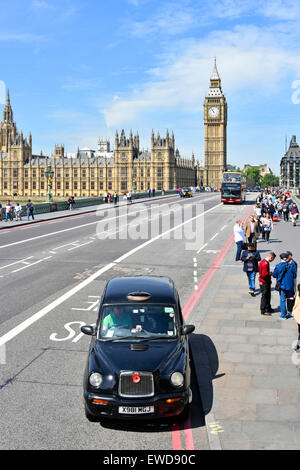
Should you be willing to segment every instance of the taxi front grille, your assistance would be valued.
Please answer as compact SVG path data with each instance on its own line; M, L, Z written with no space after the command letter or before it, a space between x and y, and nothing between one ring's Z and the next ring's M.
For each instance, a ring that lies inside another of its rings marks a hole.
M119 395L123 397L129 397L127 398L136 397L149 397L154 395L154 387L153 374L150 372L137 372L133 371L127 372L121 372L119 382ZM140 381L137 383L134 382L132 376L137 373L140 377Z

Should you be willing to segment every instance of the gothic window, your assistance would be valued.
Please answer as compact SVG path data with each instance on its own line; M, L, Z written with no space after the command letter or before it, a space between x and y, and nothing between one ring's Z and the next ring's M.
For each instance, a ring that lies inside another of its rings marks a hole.
M91 186L90 186L93 191L95 188L95 183L93 182L91 182Z
M108 183L108 189L111 190L112 188L112 183L110 180Z
M59 189L60 191L61 187L61 183L59 182L57 182L57 189Z
M65 185L65 189L67 189L68 191L69 187L69 182L66 182Z
M78 174L78 170L76 169L74 169L74 178L77 178ZM77 187L76 188L77 190Z
M99 185L99 189L103 189L103 182L100 182Z
M91 178L94 178L95 176L95 170L93 169L91 169ZM94 189L93 187L92 189Z
M112 169L108 169L108 177L111 178L112 176Z
M26 177L27 179L28 175L28 169L25 169L24 172L24 177Z
M82 185L82 189L85 190L86 190L86 182L83 182Z
M66 169L65 172L66 179L67 178L69 177L69 169Z
M4 177L7 178L8 176L8 170L6 169L4 169Z
M102 167L99 171L99 177L102 178L103 176L103 171Z
M36 182L33 182L32 185L32 189L35 190L36 188Z
M124 167L121 167L121 177L123 178L127 177L127 169L124 165Z
M77 182L74 182L74 190L77 190L78 186Z
M141 168L141 177L145 176L144 175L144 170L145 169Z
M28 182L25 182L25 189L28 189Z
M121 158L124 162L126 159L126 154L124 153L122 153Z
M13 178L18 178L18 170L17 169L13 169Z
M137 177L137 170L135 167L132 171L132 177L135 178Z
M14 159L17 159L17 151L14 151Z
M32 177L36 177L36 169L33 169L32 172Z
M43 180L40 184L41 189L43 190L44 188L44 182Z
M59 168L57 168L56 173L57 178L60 178L61 176L61 169Z
M127 189L127 182L126 181L122 181L121 184L121 190L123 191Z
M85 178L86 176L86 169L82 169L82 177Z
M163 153L159 152L157 158L159 159L157 160L162 160L163 158L162 154Z
M163 176L163 171L162 167L158 167L157 170L157 178L162 178Z
M43 177L44 179L44 169L41 169L40 174L42 179Z

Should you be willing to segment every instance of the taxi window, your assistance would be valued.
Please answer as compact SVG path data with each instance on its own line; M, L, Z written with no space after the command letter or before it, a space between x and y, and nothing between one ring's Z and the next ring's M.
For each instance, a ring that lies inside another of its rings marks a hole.
M120 305L104 306L103 309L99 332L99 338L114 338L123 336L135 338L145 338L150 337L171 338L177 335L176 315L174 306L168 305L138 305Z

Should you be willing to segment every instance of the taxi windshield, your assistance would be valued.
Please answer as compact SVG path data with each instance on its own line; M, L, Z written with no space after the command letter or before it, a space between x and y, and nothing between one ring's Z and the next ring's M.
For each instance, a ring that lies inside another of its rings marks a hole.
M143 306L139 305L115 305L103 307L101 320L98 337L102 339L127 338L125 339L142 338L174 338L177 334L176 318L174 306L158 305L148 305Z

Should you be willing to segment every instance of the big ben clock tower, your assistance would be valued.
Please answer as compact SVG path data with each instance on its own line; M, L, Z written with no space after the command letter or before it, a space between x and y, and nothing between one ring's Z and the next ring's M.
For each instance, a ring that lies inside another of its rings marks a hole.
M227 138L226 134L227 130L227 106L226 99L221 88L221 80L218 73L215 58L213 71L210 80L210 86L204 102L204 153L205 165L204 180L206 186L217 187L221 186L223 172L226 171L227 159Z

